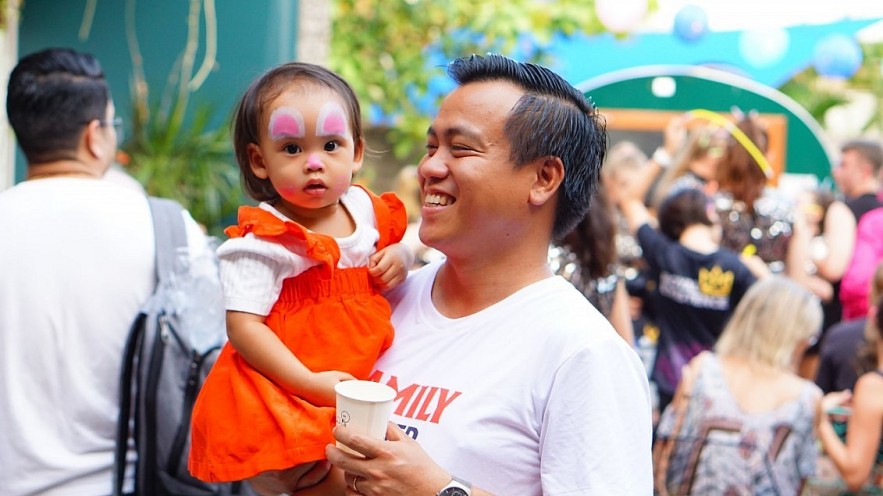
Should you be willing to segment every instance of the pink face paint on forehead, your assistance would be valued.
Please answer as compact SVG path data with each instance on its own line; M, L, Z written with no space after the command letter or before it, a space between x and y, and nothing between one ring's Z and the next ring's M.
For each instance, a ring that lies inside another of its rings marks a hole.
M348 134L347 120L347 116L342 107L336 102L326 102L323 106L320 111L317 121L316 136L344 136Z
M300 111L291 108L281 107L272 112L269 121L269 135L272 140L276 140L287 137L292 138L303 138L305 134L304 118Z

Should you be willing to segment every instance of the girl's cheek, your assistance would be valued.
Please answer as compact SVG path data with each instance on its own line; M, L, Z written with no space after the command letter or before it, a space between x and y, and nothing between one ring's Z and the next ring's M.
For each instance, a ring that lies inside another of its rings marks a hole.
M295 193L298 189L293 185L283 184L276 187L279 194L284 197Z

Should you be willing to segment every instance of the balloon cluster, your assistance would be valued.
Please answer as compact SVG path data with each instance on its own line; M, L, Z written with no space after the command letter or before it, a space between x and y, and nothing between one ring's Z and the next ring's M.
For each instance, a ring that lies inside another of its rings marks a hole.
M819 75L828 77L849 78L859 69L863 60L862 50L854 37L837 33L826 36L817 42L813 55L812 64ZM790 47L790 35L787 29L770 27L744 30L739 36L738 49L743 59L754 68L764 68L775 65L783 60ZM630 32L637 27L647 13L649 0L596 0L595 4L596 14L602 25L609 31L619 34ZM672 29L675 36L682 41L688 43L696 43L704 37L709 30L707 14L703 8L695 4L688 4L681 8L675 16Z

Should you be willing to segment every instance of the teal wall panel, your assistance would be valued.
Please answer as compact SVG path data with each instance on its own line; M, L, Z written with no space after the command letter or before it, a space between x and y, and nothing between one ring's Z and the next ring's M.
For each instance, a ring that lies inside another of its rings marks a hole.
M238 98L252 79L273 65L295 58L298 0L268 0L255 2L233 1L215 1L218 39L216 65L202 87L191 96L191 109L205 105L215 110L213 125L224 125ZM91 53L100 60L111 87L118 114L127 120L131 114L130 90L132 66L126 35L124 0L95 1L94 17L87 38L79 35L89 0L28 0L23 2L19 32L19 53L23 55L53 46L68 47ZM189 2L180 0L141 0L136 3L136 32L151 100L159 101L169 83L169 76L186 45ZM205 17L200 19L200 37L194 72L200 67L205 51ZM16 181L23 179L25 163L19 153L16 170Z

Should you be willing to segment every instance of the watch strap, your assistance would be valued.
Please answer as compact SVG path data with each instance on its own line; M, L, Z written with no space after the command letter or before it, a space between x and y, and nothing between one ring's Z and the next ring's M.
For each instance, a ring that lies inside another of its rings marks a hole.
M471 496L472 492L472 484L469 482L453 475L450 482L438 492L436 496Z

